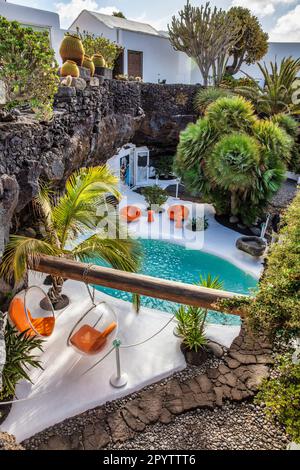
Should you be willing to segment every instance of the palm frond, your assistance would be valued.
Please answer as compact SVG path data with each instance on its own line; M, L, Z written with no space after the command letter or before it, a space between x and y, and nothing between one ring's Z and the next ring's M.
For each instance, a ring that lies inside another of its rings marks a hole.
M118 179L114 176L106 166L101 166L87 169L83 168L71 175L66 184L66 190L65 195L61 197L53 211L53 220L61 242L63 247L68 239L69 232L72 235L82 232L82 227L91 228L94 222L98 206L104 202L105 195L111 194L119 199L120 195L117 186Z
M107 235L103 233L101 234L97 234L92 236L78 245L77 247L72 250L73 256L81 261L86 262L96 258L106 262L114 268L129 272L136 272L139 268L141 257L141 248L139 242L130 238L124 239L117 239L106 238Z
M4 252L0 268L0 276L2 276L9 281L14 277L16 281L21 280L27 269L32 267L36 263L38 262L40 255L59 255L58 251L50 244L42 240L38 240L33 238L18 236L11 236Z

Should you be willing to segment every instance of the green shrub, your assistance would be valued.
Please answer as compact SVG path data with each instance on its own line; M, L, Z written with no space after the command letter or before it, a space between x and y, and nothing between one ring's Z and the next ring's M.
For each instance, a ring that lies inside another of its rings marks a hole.
M11 22L0 15L0 79L4 82L7 94L7 107L10 108L20 105L29 104L39 117L46 119L51 117L54 97L59 83L59 78L57 72L58 65L55 60L55 54L50 45L50 40L48 32L37 32L30 28L23 27L16 21Z
M280 113L271 117L272 122L276 123L281 128L292 138L294 142L289 163L289 169L299 174L300 170L300 156L299 133L299 124L292 116Z
M42 347L43 341L35 337L26 336L26 332L20 334L7 322L5 334L6 356L6 362L4 367L2 376L3 380L3 387L0 393L0 400L4 401L14 396L16 384L21 380L31 381L28 375L28 371L29 367L42 369L40 363L35 354L35 350L43 351Z
M143 197L144 196L147 203L149 209L153 209L154 207L159 211L162 205L167 201L168 197L168 195L165 190L158 186L159 185L154 185L154 186L143 188L142 193Z
M194 104L196 112L200 114L204 114L209 105L213 103L220 98L225 97L231 96L231 95L230 91L222 88L210 87L206 88L203 88L199 90L195 98L195 102Z
M275 333L280 330L300 335L300 193L298 192L297 196L286 212L283 218L283 227L280 232L279 238L279 242L272 245L267 257L267 267L259 287L259 291L255 299L250 305L248 311L251 324L254 328L262 328L271 333Z
M96 36L85 31L81 33L78 28L78 34L80 37L83 44L85 50L85 54L91 57L97 54L101 54L105 60L108 68L113 68L116 61L122 51L122 47L115 43L102 36Z
M197 351L207 345L207 340L204 331L204 327L206 312L205 310L197 307L187 306L180 306L177 311L175 315L176 319L178 323L177 328L178 335L182 338L184 346L185 346L191 351L199 352Z
M169 155L170 156L163 156L158 159L156 159L154 165L156 174L158 178L167 177L171 176L173 171L174 157Z
M282 357L277 372L276 377L268 380L264 380L261 389L256 398L256 402L266 405L265 411L270 418L275 418L285 427L287 432L296 443L300 443L300 364L293 364L290 357Z
M241 97L237 96L235 97L229 97L221 98L207 108L206 116L210 122L213 122L216 127L225 133L229 133L232 131L244 131L246 132L251 129L256 120L253 104Z
M190 124L181 134L174 166L176 174L181 177L188 190L195 196L201 195L206 202L213 204L218 214L235 215L239 216L244 224L251 225L257 217L261 216L270 199L278 190L284 178L294 142L288 134L276 124L267 120L259 120L255 115L253 106L241 97L226 97L219 99L208 107L204 118L199 119L195 124Z

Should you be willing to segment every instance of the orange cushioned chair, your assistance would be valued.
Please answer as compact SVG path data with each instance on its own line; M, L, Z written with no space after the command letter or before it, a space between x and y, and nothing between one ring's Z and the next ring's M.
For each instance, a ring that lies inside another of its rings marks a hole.
M168 209L168 213L170 220L174 221L181 220L186 220L189 216L189 211L187 207L180 205L174 205Z
M121 219L122 218L127 221L126 222L130 223L137 220L141 217L141 209L135 206L127 206L120 210Z
M70 338L70 342L79 352L84 354L93 355L98 354L101 350L106 344L108 336L116 329L117 325L114 321L101 333L94 328L89 325L84 325Z
M29 310L27 308L27 312L23 301L20 297L16 297L10 302L9 313L9 318L11 322L20 333L28 330L27 335L29 336L33 336L50 337L54 329L55 324L55 320L54 316L42 318L44 317L33 318Z

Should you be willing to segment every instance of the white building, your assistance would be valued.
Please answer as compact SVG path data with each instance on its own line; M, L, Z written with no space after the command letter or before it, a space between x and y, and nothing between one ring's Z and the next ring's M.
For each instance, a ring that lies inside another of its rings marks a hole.
M84 9L70 27L70 31L78 28L82 31L87 31L99 36L102 35L124 47L124 51L117 65L119 73L135 76L140 76L144 81L157 83L160 80L165 80L169 83L191 83L191 60L183 53L174 51L166 34L158 31L151 26L147 24L85 10Z
M3 16L11 21L15 20L19 22L23 25L32 27L35 31L48 31L51 45L55 51L57 59L60 62L59 50L60 44L64 36L65 31L60 29L60 20L59 15L53 12L23 6L10 3L5 0L0 0L0 16Z

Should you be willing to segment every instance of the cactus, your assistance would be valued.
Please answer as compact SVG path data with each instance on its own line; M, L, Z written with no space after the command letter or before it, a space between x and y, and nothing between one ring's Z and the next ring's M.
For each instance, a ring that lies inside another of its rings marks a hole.
M99 67L106 68L107 66L106 62L104 58L101 54L95 54L93 57L93 62L95 66L95 67Z
M76 78L78 78L80 74L79 69L77 65L74 61L68 60L62 65L60 72L60 73L62 77L66 77L70 76Z
M94 76L95 70L95 66L93 61L92 58L86 55L85 54L82 66L85 68L89 69L92 77Z
M84 49L83 45L79 36L74 34L66 33L66 34L61 44L59 52L63 61L71 60L75 62L78 66L82 66L84 58Z

